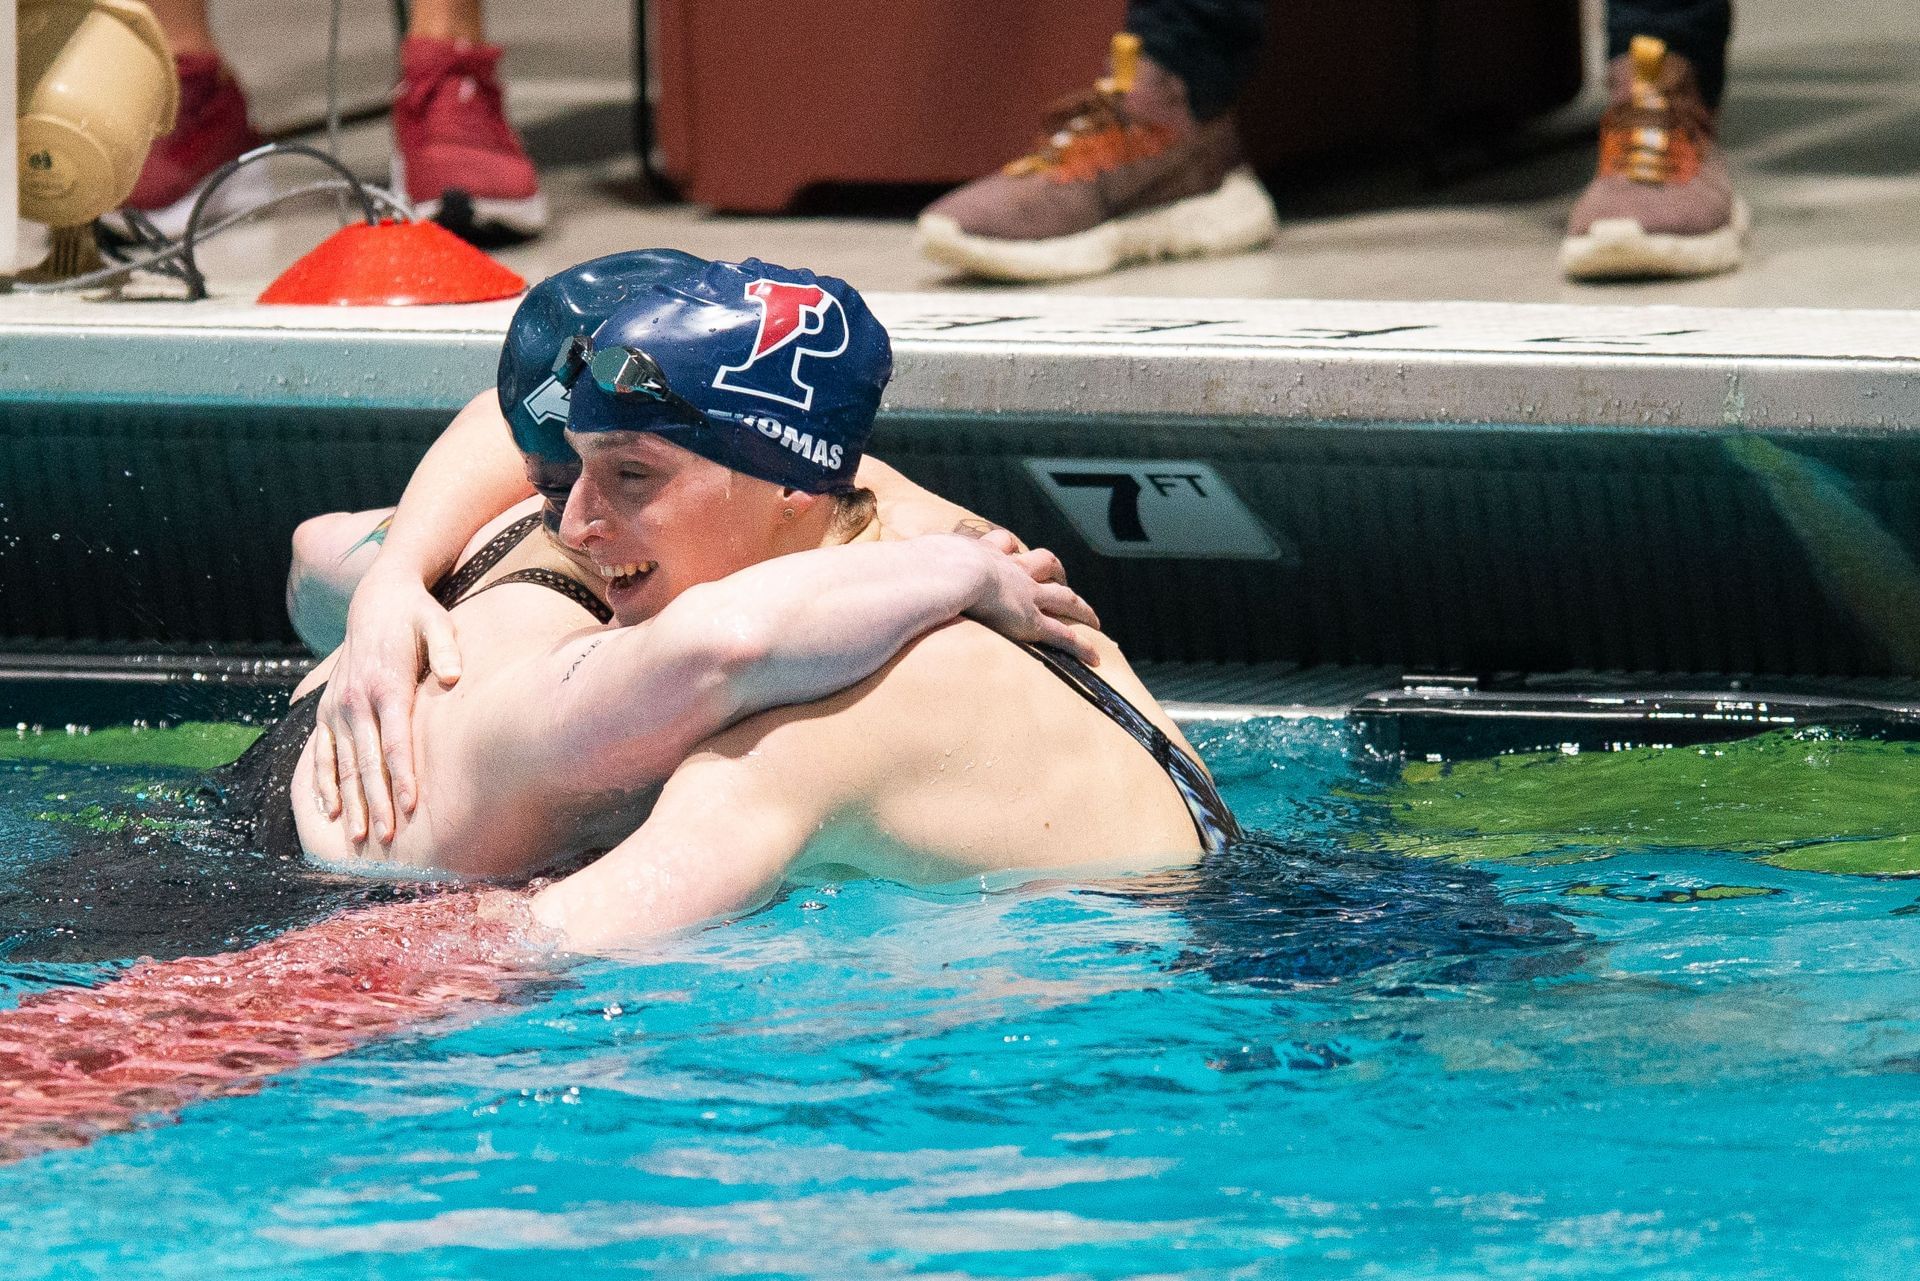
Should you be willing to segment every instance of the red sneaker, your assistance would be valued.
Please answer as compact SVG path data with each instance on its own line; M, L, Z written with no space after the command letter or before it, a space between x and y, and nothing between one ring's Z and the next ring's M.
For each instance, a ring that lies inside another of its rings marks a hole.
M180 235L204 179L221 166L262 142L247 120L247 102L235 78L214 54L176 54L180 91L179 107L175 129L154 141L126 207L143 213L170 237ZM203 218L217 217L257 194L263 180L255 165L220 187Z
M547 206L533 166L503 110L503 92L495 71L503 50L494 45L410 36L402 43L402 78L395 95L393 117L396 145L393 182L418 211L472 242L496 244L531 238L547 226Z

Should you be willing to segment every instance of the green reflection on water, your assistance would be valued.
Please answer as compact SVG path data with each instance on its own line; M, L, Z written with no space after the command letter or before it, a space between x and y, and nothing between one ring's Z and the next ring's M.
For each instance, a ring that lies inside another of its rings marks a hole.
M234 760L263 732L259 726L222 722L185 722L166 728L116 726L95 729L87 733L69 733L60 728L46 732L16 731L11 734L0 733L0 760L110 765L130 765L210 769Z
M1573 754L1541 752L1445 764L1418 762L1406 764L1399 782L1371 799L1386 804L1392 822L1373 839L1409 854L1463 860L1532 859L1572 863L1632 850L1676 848L1730 851L1782 868L1859 875L1920 875L1920 744L1834 738L1818 732L1784 731L1739 741L1707 746Z

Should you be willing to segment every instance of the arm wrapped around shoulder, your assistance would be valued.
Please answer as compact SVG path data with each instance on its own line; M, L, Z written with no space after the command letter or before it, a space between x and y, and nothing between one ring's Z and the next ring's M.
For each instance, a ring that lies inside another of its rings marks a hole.
M656 621L663 622L684 603L707 632L717 660L727 666L740 714L825 696L870 675L915 637L958 616L969 616L1017 640L1054 645L1094 662L1098 658L1072 625L1098 626L1097 615L1065 583L1059 560L1049 551L1010 552L1011 534L974 539L949 534L820 549L782 557L685 593Z

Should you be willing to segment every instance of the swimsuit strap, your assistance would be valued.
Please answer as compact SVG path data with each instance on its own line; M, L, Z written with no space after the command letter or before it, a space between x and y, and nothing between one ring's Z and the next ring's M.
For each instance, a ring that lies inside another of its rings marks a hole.
M603 624L610 622L614 616L610 607L581 582L556 571L542 567L533 567L506 574L471 593L469 599L501 585L523 583L543 586L562 594L580 605Z
M540 524L540 513L534 513L513 522L498 533L469 560L435 585L431 593L442 606L449 609L471 592L475 584Z
M546 567L532 567L505 574L481 587L475 585L541 525L541 513L535 512L516 520L500 531L470 559L435 585L431 593L442 606L449 609L494 587L510 583L529 583L546 587L565 596L587 610L599 622L606 623L612 620L612 610L585 584L561 572Z
M1205 850L1214 854L1243 839L1245 835L1205 769L1110 684L1081 661L1056 648L1020 642L1019 646L1037 658L1062 680L1147 749L1182 794Z

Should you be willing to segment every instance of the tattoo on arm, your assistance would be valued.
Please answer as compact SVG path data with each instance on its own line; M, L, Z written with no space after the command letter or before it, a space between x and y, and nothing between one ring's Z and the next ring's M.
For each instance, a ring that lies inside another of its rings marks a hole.
M979 539L991 533L1002 532L1012 533L1006 527L980 517L969 517L957 523L953 528L952 532L961 536ZM1012 535L1017 550L1024 552L1030 550L1028 544L1017 535Z
M381 520L369 533L350 547L339 558L339 563L343 563L361 549L369 545L383 545L390 528L393 517L389 515Z
M591 641L569 667L567 671L562 678L562 683L568 682L584 659L597 649L603 642L605 638L597 638Z

